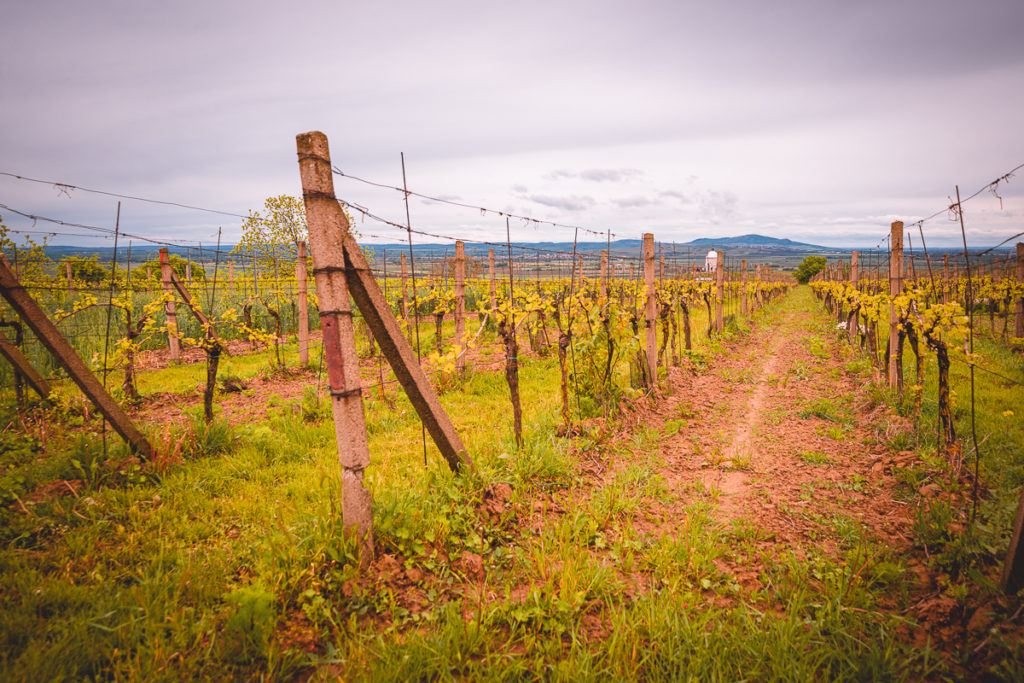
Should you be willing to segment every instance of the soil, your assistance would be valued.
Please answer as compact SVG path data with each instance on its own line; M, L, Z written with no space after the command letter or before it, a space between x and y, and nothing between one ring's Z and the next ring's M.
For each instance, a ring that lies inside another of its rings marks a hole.
M918 507L936 496L951 496L935 484L914 493L899 481L899 471L918 462L918 454L886 447L888 432L906 426L900 417L875 404L861 376L845 371L850 352L837 340L818 348L807 340L819 318L806 310L780 313L773 325L760 327L730 344L704 368L688 362L670 368L665 382L654 395L627 405L614 424L595 421L599 431L617 430L598 447L577 453L583 485L570 495L587 499L636 462L635 444L641 439L657 451L657 478L665 492L635 511L630 526L639 534L686 536L695 503L722 529L745 528L755 541L759 556L715 559L716 568L749 592L764 588L767 565L789 553L797 558L823 553L842 562L854 537L862 536L897 556L918 579L909 601L884 600L876 608L913 620L897 634L906 642L955 653L968 637L978 653L967 675L982 661L988 632L997 627L1004 638L1022 637L1016 614L1006 620L1009 604L947 598L946 577L930 569L926 549L914 544L912 529ZM415 613L430 606L422 587L450 597L479 593L486 600L504 599L506 586L490 585L484 557L468 552L451 559L451 568L465 579L465 585L449 586L417 568L403 569L402 558L380 555L360 583L390 585L405 608ZM316 370L298 369L255 377L218 396L216 404L230 423L250 422L271 410L271 400L300 401L305 387L326 381ZM479 510L481 517L513 526L512 534L532 535L565 511L565 494L538 493L524 502L505 483L486 490ZM202 386L189 395L161 394L146 397L145 406L131 413L146 423L182 422L185 409L202 404ZM387 363L370 357L359 364L368 392L400 391L393 379L378 383L389 376ZM501 372L504 354L499 348L489 355L476 346L469 352L468 366L479 372ZM655 589L649 572L620 573L627 594L636 595ZM586 628L595 635L608 630L596 607L587 613ZM55 482L45 496L77 495L78 482ZM309 629L301 616L294 616L287 629L297 643ZM165 350L140 359L140 367L160 367L167 362ZM529 593L529 583L511 588L511 596ZM709 593L709 598L727 605L729 599ZM831 412L814 409L822 405L833 407Z
M618 473L635 462L628 445L641 433L658 432L659 478L668 491L661 501L638 511L632 521L633 530L686 537L691 505L699 502L720 527L752 529L760 556L715 560L716 568L747 590L761 590L766 558L824 553L840 562L846 559L852 535L861 534L903 562L918 579L908 607L883 598L878 610L913 619L898 633L905 642L944 650L952 666L969 633L976 651L962 674L982 670L987 630L996 624L1002 637L1020 638L1024 633L1009 603L992 605L969 596L964 604L945 596L947 577L929 569L927 550L914 544L912 529L918 507L941 495L956 509L956 497L932 482L916 493L900 482L899 470L920 463L918 453L888 449L885 438L898 429L910 429L904 419L875 404L861 377L845 371L849 350L834 342L815 355L807 339L816 316L804 310L782 314L774 325L754 329L747 337L731 344L704 370L688 365L670 368L666 386L653 400L637 401L626 411L625 428L600 455L581 453L581 470L590 476L590 493L611 483ZM648 576L637 573L621 576L633 593L651 590ZM812 408L823 405L837 408L822 418ZM866 557L864 568L877 558ZM997 625L994 614L1004 615Z
M233 426L266 417L275 405L301 401L306 386L320 387L320 397L327 396L326 369L299 368L293 365L284 370L268 371L247 380L233 380L219 385L215 404L221 418ZM161 393L147 394L139 406L128 410L131 417L147 424L186 423L186 411L202 405L204 385L199 381L189 394ZM402 390L382 355L360 358L360 370L364 391L375 397L383 395L393 396ZM466 353L466 367L475 372L500 372L505 367L504 350L499 342L489 345L474 345ZM155 369L168 367L171 363L167 349L140 353L139 369ZM181 348L180 365L205 363L205 355L200 348ZM246 340L228 341L229 354L242 357L253 352L252 345ZM310 364L316 366L321 344L321 333L313 330L310 334ZM428 376L434 376L434 386L440 391L445 390L429 360L424 357L423 366ZM466 328L476 333L480 323L475 317L468 317ZM520 356L527 359L538 356L521 344ZM448 350L453 340L446 338L444 351ZM285 360L294 365L295 357Z

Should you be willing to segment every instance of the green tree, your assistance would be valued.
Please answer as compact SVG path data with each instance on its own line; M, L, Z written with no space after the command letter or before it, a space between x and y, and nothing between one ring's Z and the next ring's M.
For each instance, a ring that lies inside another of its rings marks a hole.
M265 199L263 212L250 210L249 215L243 223L241 238L232 253L256 258L262 265L271 265L276 261L293 261L296 256L296 248L299 241L308 242L308 230L303 202L287 194ZM352 235L358 238L360 233L354 228L354 220L346 213Z
M827 258L820 256L807 256L799 265L794 272L794 276L798 283L805 284L815 275L822 271L827 266Z
M94 255L89 257L69 256L62 260L62 268L66 268L66 264L70 264L71 268L72 279L78 281L90 283L99 283L109 280L110 276L110 270L98 262L98 256Z
M159 258L155 258L148 261L134 268L132 272L133 279L141 280L145 280L147 266L150 270L151 276L157 280L161 279L161 268ZM180 255L174 254L169 254L169 263L174 272L181 281L187 282L187 268L188 260ZM191 269L191 274L192 280L205 280L206 273L200 265L194 263Z
M242 226L242 236L233 253L254 256L263 264L271 264L276 260L294 260L296 246L299 241L306 241L308 233L304 207L301 201L289 195L280 195L265 199L263 212L251 211Z
M18 245L10 235L10 230L4 225L2 217L0 217L0 253L3 253L11 265L16 271L22 282L38 282L50 277L49 270L52 263L51 259L45 255L46 238L44 237L41 244L34 241L31 237L25 236L21 245Z

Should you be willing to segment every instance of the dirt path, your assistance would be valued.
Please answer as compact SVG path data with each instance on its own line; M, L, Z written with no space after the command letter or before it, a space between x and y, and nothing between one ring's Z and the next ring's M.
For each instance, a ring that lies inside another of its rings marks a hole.
M663 529L682 534L690 528L696 515L704 515L724 533L742 533L756 539L757 555L727 553L714 561L719 570L750 591L762 588L762 561L790 554L798 558L822 553L839 560L858 545L879 545L899 553L910 552L914 506L902 500L894 468L916 455L891 451L880 439L879 426L900 421L873 403L860 375L845 370L854 353L839 341L824 318L785 304L773 323L760 326L714 359L706 371L671 368L668 395L633 414L631 431L657 432L657 475L668 491L660 503L635 515L634 525L642 529ZM609 485L629 463L610 461L600 485Z

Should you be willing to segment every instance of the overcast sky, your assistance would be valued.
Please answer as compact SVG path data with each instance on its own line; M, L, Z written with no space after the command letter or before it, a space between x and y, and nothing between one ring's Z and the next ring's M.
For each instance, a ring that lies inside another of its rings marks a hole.
M0 30L0 171L243 214L274 194L300 195L294 135L316 129L328 134L334 164L347 173L392 185L401 185L400 153L404 151L410 190L633 238L648 230L664 241L758 233L829 245L875 246L895 219L910 222L943 209L957 184L966 196L1024 161L1024 1L905 1L555 2L189 2L39 1L7 4ZM20 211L112 228L116 199L0 177L0 202ZM211 242L222 226L226 244L238 239L239 218L127 201L122 204L122 228L136 234ZM1017 177L988 192L964 206L970 243L987 245L1024 230L1024 176ZM410 208L414 228L472 239L503 238L505 223L499 216L414 200ZM406 222L401 194L335 177L337 195L397 223ZM513 240L573 240L573 230L513 221ZM925 224L925 237L935 246L956 244L960 228L943 215ZM356 217L366 241L399 241L402 233ZM33 222L0 209L10 229L82 232ZM59 234L53 244L82 243Z

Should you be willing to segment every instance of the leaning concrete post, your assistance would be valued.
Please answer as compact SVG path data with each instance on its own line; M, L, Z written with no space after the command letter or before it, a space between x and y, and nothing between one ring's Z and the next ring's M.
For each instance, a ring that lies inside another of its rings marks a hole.
M656 301L654 250L654 237L652 233L644 233L643 238L643 264L646 294L645 307L646 354L651 388L655 387L657 376Z
M724 299L724 277L725 273L724 264L724 252L718 250L716 262L716 286L717 292L716 315L716 331L721 335L724 331L723 303Z
M897 353L898 323L895 299L901 294L903 258L903 224L900 220L892 223L891 227L890 276L890 299L889 315L890 319L888 348L889 352L888 377L890 389L894 390L898 387L897 367Z
M319 303L321 326L339 458L342 469L342 515L345 532L357 536L364 566L373 559L373 527L371 494L364 485L364 472L370 461L358 361L343 242L348 235L348 224L335 198L332 175L325 137L308 134L297 137L299 162L315 282Z
M28 360L21 352L15 343L11 342L4 334L0 333L0 355L4 356L13 367L16 376L20 375L39 396L44 399L48 398L51 390L48 382L33 368Z
M180 358L180 349L175 302L173 296L172 269L168 259L164 257L161 261L161 274L163 290L166 298L165 307L166 324L168 337L169 359L177 362ZM164 253L167 249L161 249Z
M465 370L466 362L464 350L465 349L465 255L464 242L458 239L455 246L455 271L454 275L455 313L455 340L458 349L456 359L456 370L460 373Z
M0 252L0 294L34 333L40 342L111 424L115 431L142 457L148 459L152 458L153 450L145 436L138 430L118 403L114 400L38 304L28 293L19 281L4 255ZM42 384L37 390L43 389Z
M307 244L300 240L297 244L297 259L295 272L296 274L297 286L299 362L302 367L309 364L309 334L308 311L307 280Z

